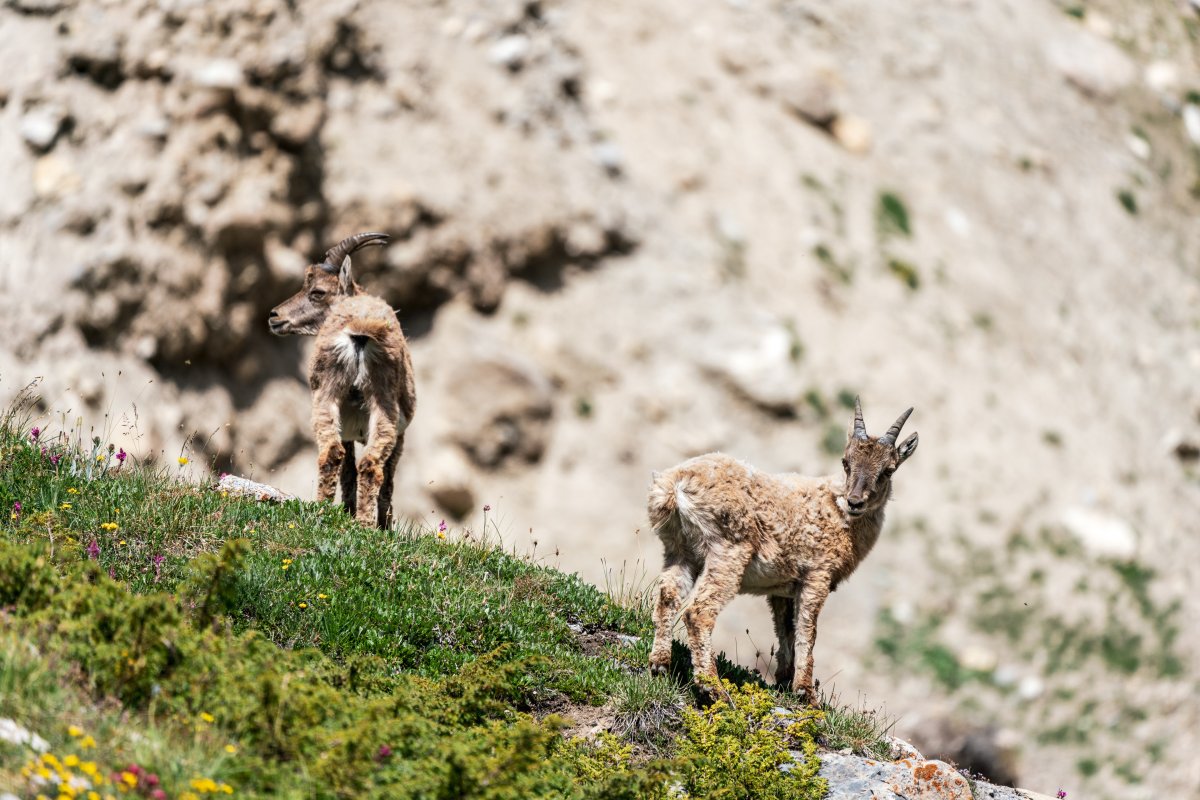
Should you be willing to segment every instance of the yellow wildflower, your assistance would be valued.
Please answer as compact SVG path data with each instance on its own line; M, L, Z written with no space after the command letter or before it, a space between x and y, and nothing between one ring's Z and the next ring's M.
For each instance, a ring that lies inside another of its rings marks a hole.
M329 595L323 593L319 593L318 595L318 599L328 599Z
M59 761L56 756L52 753L45 753L42 757L43 763L48 764L52 766L58 765Z
M92 761L85 761L80 764L80 770L85 774L93 777L97 774L98 770L96 762Z
M52 772L43 766L39 766L35 771L35 774L39 777L45 780L49 780L51 776Z
M67 730L68 734L73 738L77 738L83 735L83 730L79 727L75 725L70 725Z
M115 514L119 514L121 513L121 509L119 507L115 507L113 510L114 515Z
M236 746L232 744L227 744L224 749L227 753L232 754L236 754L237 750Z
M138 776L129 771L122 771L120 774L121 783L122 782L132 788L136 787L138 782Z
M91 735L88 735L83 737L80 741L80 747L84 749L93 748L97 745L94 739Z
M62 762L64 767L75 767L80 765L80 759L74 754L70 754L65 756Z
M72 508L72 504L67 502L64 502L60 504L60 509L64 510L68 510Z
M93 791L89 791L87 794L87 800L100 800L100 796L97 792Z
M123 539L119 541L119 545L124 545L126 544L126 540Z
M222 783L220 786L221 791L226 794L233 794L233 789L231 785Z
M118 529L119 525L113 522L104 522L106 523L101 523L100 527L107 531L114 531Z
M177 459L179 466L184 466L189 463L189 459L185 456L181 456Z
M96 462L101 462L105 460L105 456L102 454L98 454L96 457Z
M67 493L70 494L74 495L79 493L79 490L75 487L70 487L67 489Z
M286 525L288 529L295 529L296 526L294 522L290 522Z
M218 791L218 784L211 778L198 778L190 781L190 786L199 792L204 793L210 793Z
M199 800L199 797L195 793L191 792L184 792L179 795L179 800Z
M306 602L300 602L299 604L299 608L304 609L308 607Z

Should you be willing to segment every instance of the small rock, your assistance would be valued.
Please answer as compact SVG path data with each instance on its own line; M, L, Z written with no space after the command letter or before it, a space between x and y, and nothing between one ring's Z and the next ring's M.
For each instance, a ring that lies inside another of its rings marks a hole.
M232 59L213 59L198 67L193 73L193 81L198 85L205 88L231 91L242 85L244 78L242 67L238 62Z
M997 662L997 658L994 652L987 648L976 645L965 647L959 656L959 663L965 668L973 671L989 673L995 669Z
M1159 60L1148 65L1143 72L1143 79L1146 85L1153 90L1163 93L1173 93L1179 87L1179 69L1173 62Z
M61 109L53 106L39 106L27 112L21 120L19 129L22 137L31 148L40 153L50 150L54 145L67 119Z
M1137 538L1131 525L1118 517L1085 507L1073 507L1064 511L1061 516L1062 524L1092 556L1125 560L1132 558L1136 554Z
M1200 105L1190 103L1185 105L1182 111L1182 117L1186 134L1192 145L1200 147Z
M1151 154L1151 148L1149 142L1140 135L1130 134L1126 139L1126 143L1131 153L1141 160L1147 160Z
M51 154L39 158L34 167L33 176L34 190L36 195L41 198L59 198L78 190L82 182L80 177L67 159Z
M493 44L489 51L489 59L492 63L501 65L513 71L520 70L530 49L530 42L527 36L519 34L513 34L502 38Z
M137 134L148 139L157 140L161 141L166 139L170 131L170 122L163 114L152 114L143 117L136 123L135 128Z
M1045 687L1044 683L1038 676L1028 675L1021 679L1017 687L1017 692L1019 697L1024 700L1029 701L1035 700L1043 694Z
M610 142L602 142L592 147L592 157L609 175L614 177L620 175L623 169L623 155L619 146Z
M872 144L872 135L870 123L863 118L851 114L839 116L833 123L831 130L835 139L849 152L860 156L870 151Z
M787 109L808 123L823 129L828 129L839 115L839 101L835 75L827 71L812 71L801 74L788 74L778 80L774 88L775 93Z
M1137 71L1131 59L1116 45L1106 40L1081 33L1077 33L1071 37L1058 39L1049 45L1047 55L1052 66L1073 86L1087 96L1100 100L1110 100L1120 91L1132 83L1136 76Z
M476 507L476 500L469 467L465 460L456 450L442 448L426 471L427 490L431 498L448 513L457 519L462 519Z
M283 502L297 498L293 495L283 492L268 485L230 474L225 474L220 477L214 488L218 492L228 493L229 496L247 498L263 501Z
M623 646L633 646L637 644L641 641L641 637L622 634L617 634L617 638Z

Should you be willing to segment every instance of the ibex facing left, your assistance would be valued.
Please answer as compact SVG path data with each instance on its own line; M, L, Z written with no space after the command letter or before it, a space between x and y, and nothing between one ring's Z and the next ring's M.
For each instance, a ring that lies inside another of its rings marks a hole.
M333 499L340 478L343 505L360 523L385 528L391 524L394 472L403 448L404 432L413 419L416 401L411 356L396 314L383 299L364 293L352 277L350 254L364 246L386 244L388 236L382 233L360 233L342 240L327 252L324 262L307 267L302 290L270 311L269 328L276 335L316 335L316 346L310 365L310 387L313 393L312 422L318 448L318 500ZM355 462L355 441L366 445L361 459Z

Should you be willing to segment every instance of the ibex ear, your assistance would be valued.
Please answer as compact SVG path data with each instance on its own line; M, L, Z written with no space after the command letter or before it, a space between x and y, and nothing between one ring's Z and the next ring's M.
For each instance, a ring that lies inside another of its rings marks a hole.
M899 460L898 464L904 462L916 450L918 443L918 433L914 433L902 442L897 449Z
M341 291L344 295L348 295L352 294L354 283L352 273L350 256L346 256L342 262L339 273L339 286Z

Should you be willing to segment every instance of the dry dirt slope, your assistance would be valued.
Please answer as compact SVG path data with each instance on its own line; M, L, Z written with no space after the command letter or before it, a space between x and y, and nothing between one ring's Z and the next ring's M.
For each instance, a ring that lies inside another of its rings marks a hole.
M81 417L142 454L189 452L306 494L313 488L301 343L268 339L264 315L328 241L362 228L389 230L396 244L359 260L365 283L389 296L413 334L421 397L396 500L411 513L439 518L492 504L506 536L600 582L606 565L659 558L642 512L649 471L716 447L770 469L832 470L848 394L861 393L873 430L911 403L922 449L902 473L885 540L824 614L817 673L843 692L901 716L899 732L937 738L935 718L994 728L1025 785L1102 797L1187 796L1200 788L1192 731L1200 730L1196 614L1198 475L1185 445L1200 440L1200 323L1194 190L1200 129L1194 14L1175 2L852 2L472 3L164 3L8 0L0 14L0 249L4 391L42 374L49 419ZM727 647L748 663L771 642L761 601L740 599L722 622Z

